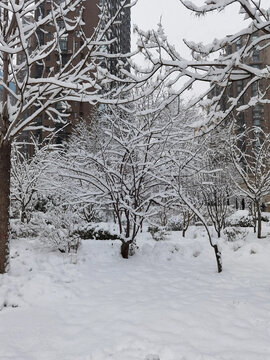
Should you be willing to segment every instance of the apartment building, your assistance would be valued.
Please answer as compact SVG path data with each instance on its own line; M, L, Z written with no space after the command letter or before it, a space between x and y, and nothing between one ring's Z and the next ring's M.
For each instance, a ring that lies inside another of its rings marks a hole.
M242 131L246 128L250 128L254 126L260 128L268 134L270 131L270 104L263 104L261 103L249 108L246 110L234 115L237 120L238 127L238 131ZM253 83L240 99L237 105L244 105L248 103L252 97L256 96L259 92L263 93L266 92L266 98L270 98L269 81L261 80L261 81ZM270 64L270 48L267 47L260 50L254 50L251 56L246 59L246 63L252 67L263 68ZM226 110L229 98L236 98L242 91L249 80L239 80L231 83L226 93L221 102L221 107ZM235 44L228 46L225 50L227 54L233 53L241 49L246 43L247 39L243 38L238 40ZM210 95L214 96L219 94L220 90L217 86ZM252 40L259 36L259 31L253 35Z
M81 48L83 41L79 30L75 30L60 38L60 52L54 52L47 56L44 61L35 64L32 76L38 78L51 76L59 71L60 62L64 65L68 63L73 54ZM83 30L86 37L90 38L93 34L100 20L101 26L105 26L108 20L115 16L117 10L121 3L121 0L88 0L84 2L84 6L82 18L83 22ZM123 54L130 51L130 8L126 7L121 12L114 23L106 34L106 40L113 40L106 50L112 54ZM73 102L69 104L68 110L64 109L63 103L59 102L55 106L58 111L63 113L68 125L64 126L60 123L56 125L57 134L56 138L56 142L60 142L68 137L73 125L82 118L86 119L89 118L94 110L91 105L83 102ZM47 44L52 38L56 27L47 25L42 29L38 30L36 38L31 41L37 42L41 45ZM47 134L42 128L51 125L51 120L45 112L35 120L35 125L41 127L34 134L38 141L42 141ZM36 18L45 16L51 12L52 2L61 2L61 0L45 0L40 3L35 15ZM113 75L117 75L118 70L117 65L117 59L105 60L101 64L107 67ZM82 50L77 58L75 62L84 59L86 50ZM29 139L29 134L26 130L22 135L22 139L27 142ZM106 16L101 16L101 9L106 6ZM58 27L64 27L64 21L58 20ZM18 55L18 63L24 61Z
M270 105L264 102L261 102L249 107L245 110L240 112L234 111L232 115L236 121L235 133L240 135L245 133L245 136L240 136L236 146L247 156L243 156L241 166L247 170L247 159L256 159L257 153L260 150L263 137L261 130L267 134L270 133ZM238 102L238 106L245 105L249 103L252 98L260 94L264 94L264 98L270 99L269 80L263 79L262 80L255 82L245 91L243 93ZM262 69L270 64L270 47L262 47L257 49L254 49L250 56L245 59L245 63L255 68ZM220 105L223 110L227 110L230 99L234 99L240 95L250 79L246 80L239 80L235 81L230 84L221 100ZM233 44L226 47L225 52L227 55L242 50L250 41L254 41L261 34L258 30L249 40L247 38L243 37ZM270 194L264 198L267 211L270 211ZM211 94L212 97L220 94L220 87L215 87ZM245 208L246 204L244 199L240 200L241 208ZM244 189L245 184L242 184Z

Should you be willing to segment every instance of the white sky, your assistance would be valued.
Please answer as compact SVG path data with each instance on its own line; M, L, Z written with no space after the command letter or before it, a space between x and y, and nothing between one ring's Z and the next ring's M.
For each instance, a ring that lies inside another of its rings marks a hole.
M231 5L224 11L220 13L211 14L198 18L183 6L179 0L138 0L137 5L132 8L132 23L137 25L144 30L155 29L162 15L162 22L169 39L184 55L186 50L184 45L181 40L183 38L197 42L202 42L207 43L216 38L220 38L239 30L245 26L242 15L238 15L239 9L239 5ZM262 0L262 4L266 7L270 5L270 0ZM194 4L202 5L205 0L193 0Z
M239 5L231 5L224 11L220 13L208 14L203 17L197 17L184 7L179 0L139 0L132 10L132 23L138 25L142 30L156 29L157 25L162 15L162 23L170 43L174 44L181 55L186 58L190 57L190 52L182 41L183 38L197 42L209 43L215 38L221 38L227 35L235 32L248 25L243 19L243 15L239 15ZM193 0L194 4L202 5L205 0ZM270 0L262 0L263 5L268 8ZM134 47L136 39L133 36L132 42Z

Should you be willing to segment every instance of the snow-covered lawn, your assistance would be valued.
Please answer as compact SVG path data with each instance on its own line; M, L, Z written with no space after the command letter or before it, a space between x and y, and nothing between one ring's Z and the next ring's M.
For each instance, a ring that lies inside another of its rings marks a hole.
M127 360L270 360L270 237L260 240L239 241L235 243L222 242L224 272L218 275L213 251L209 246L201 227L190 229L185 241L176 231L165 241L156 242L144 235L138 243L139 249L136 255L128 260L120 259L118 242L105 241L83 241L78 254L70 256L45 250L37 240L13 240L11 246L12 261L10 274L0 277L0 360Z

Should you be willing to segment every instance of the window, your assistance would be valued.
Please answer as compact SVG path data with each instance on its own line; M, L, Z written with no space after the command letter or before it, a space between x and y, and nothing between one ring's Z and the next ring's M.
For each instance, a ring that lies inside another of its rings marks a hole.
M253 33L251 37L251 41L253 41L257 39L258 37L258 33Z
M236 43L236 51L240 50L242 46L241 41L241 39L238 39Z
M257 62L259 61L259 51L255 49L252 54L252 61Z
M66 36L65 38L60 38L59 42L60 48L62 51L67 51L68 47L68 44Z
M254 126L261 126L262 110L261 106L260 104L256 104L253 109L253 122Z
M243 89L243 81L242 80L238 80L236 83L237 89L237 94L240 94Z
M35 75L36 78L41 78L42 76L43 69L43 65L39 64L36 64Z
M254 117L253 121L253 125L256 126L261 127L261 120L259 119L255 119Z
M35 125L38 126L42 125L42 117L40 116L36 118Z
M258 95L258 82L256 82L252 84L251 87L251 96L253 97Z
M39 30L37 31L38 41L40 45L44 45L44 35L43 31Z
M69 59L69 56L67 54L63 54L62 57L62 64L65 65L66 65Z
M233 97L233 88L232 83L229 87L229 97Z
M58 20L57 22L58 26L60 29L64 28L64 21L62 20Z

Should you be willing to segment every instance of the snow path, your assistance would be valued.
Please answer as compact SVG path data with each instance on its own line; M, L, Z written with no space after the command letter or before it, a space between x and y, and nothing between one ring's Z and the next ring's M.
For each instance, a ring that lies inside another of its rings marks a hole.
M0 305L4 300L7 305L0 312L0 360L140 360L151 359L150 354L157 354L161 360L270 360L270 247L266 241L245 244L237 251L232 251L232 246L223 244L225 271L221 274L216 273L214 255L205 240L194 239L184 240L173 239L165 242L141 244L138 254L127 261L119 257L119 244L110 242L84 241L77 258L55 253L45 253L32 241L15 241L12 245L13 260L10 275L0 278Z

